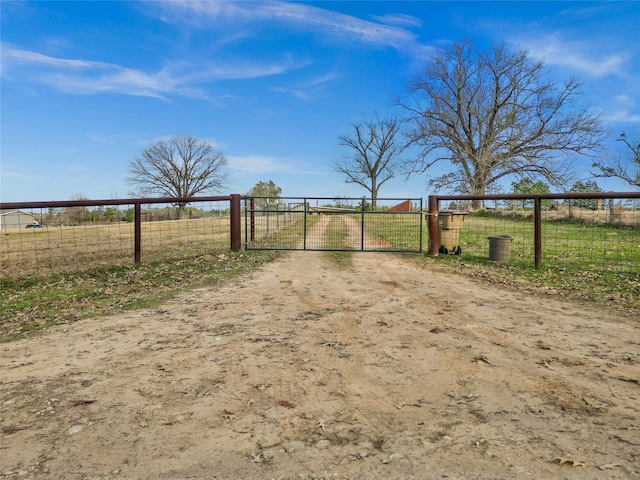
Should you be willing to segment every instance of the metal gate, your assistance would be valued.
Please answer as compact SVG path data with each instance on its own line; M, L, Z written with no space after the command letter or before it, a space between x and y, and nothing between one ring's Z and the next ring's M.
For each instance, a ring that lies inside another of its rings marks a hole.
M245 244L247 250L301 250L336 251L422 252L423 208L422 199L383 199L347 198L267 197L249 197L245 197Z

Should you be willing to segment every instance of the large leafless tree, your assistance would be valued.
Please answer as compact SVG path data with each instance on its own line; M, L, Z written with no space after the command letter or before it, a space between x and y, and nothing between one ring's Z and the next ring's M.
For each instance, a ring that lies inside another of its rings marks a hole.
M339 144L348 147L349 153L341 160L334 163L334 169L345 176L345 182L357 184L363 187L369 191L372 199L372 208L375 208L380 187L398 174L401 165L398 156L403 149L399 138L400 122L397 117L383 118L376 114L373 118L353 125L353 133L339 137Z
M189 136L176 136L167 141L159 141L144 149L140 156L135 157L129 164L127 182L135 187L136 193L142 196L157 195L165 197L191 197L199 193L210 191L221 191L226 185L227 175L224 171L227 161L223 154L214 150L213 146L209 143ZM184 208L184 204L179 204L179 208Z
M601 145L603 137L598 117L575 104L580 95L581 84L573 78L559 85L550 80L545 73L543 62L531 59L526 51L513 51L504 44L493 45L488 51L478 51L469 40L439 51L411 83L407 99L399 102L406 110L410 127L408 133L410 145L419 147L420 154L408 165L412 173L426 173L436 162L449 161L453 169L442 175L430 178L431 185L440 188L444 187L463 193L484 194L491 185L506 177L542 177L554 184L558 183L568 165L558 159L569 153L588 154ZM483 204L475 202L476 209Z
M635 138L631 139L623 132L617 140L624 145L624 151L617 159L610 162L596 162L592 165L599 170L593 176L600 177L616 177L621 179L633 186L640 187L640 138Z

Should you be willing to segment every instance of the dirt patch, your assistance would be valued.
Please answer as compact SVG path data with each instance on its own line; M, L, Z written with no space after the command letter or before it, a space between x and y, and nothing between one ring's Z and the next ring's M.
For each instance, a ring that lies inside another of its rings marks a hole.
M639 478L640 466L640 319L550 297L534 296L482 284L476 280L432 272L399 255L355 253L351 269L336 268L326 253L293 253L224 288L195 290L157 309L92 319L54 328L38 336L1 345L1 475L6 477L83 479L274 478L576 478Z

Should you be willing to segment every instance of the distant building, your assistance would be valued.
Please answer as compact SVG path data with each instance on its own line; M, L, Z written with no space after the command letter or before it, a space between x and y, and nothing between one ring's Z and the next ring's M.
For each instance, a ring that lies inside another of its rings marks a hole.
M17 210L0 210L0 230L4 231L10 229L25 228L27 225L39 223L35 219L35 215L30 213Z
M412 205L410 200L408 200L396 205L389 209L389 212L411 212L412 210Z

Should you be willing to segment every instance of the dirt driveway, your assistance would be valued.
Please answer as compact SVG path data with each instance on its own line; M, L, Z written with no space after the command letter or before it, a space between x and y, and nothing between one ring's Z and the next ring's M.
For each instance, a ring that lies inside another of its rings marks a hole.
M158 309L92 319L52 329L33 338L1 344L0 477L68 479L312 479L549 478L587 479L640 478L640 318L548 297L532 296L430 271L408 257L389 254L353 254L353 267L340 268L327 253L293 253L220 290L204 289L190 292Z

